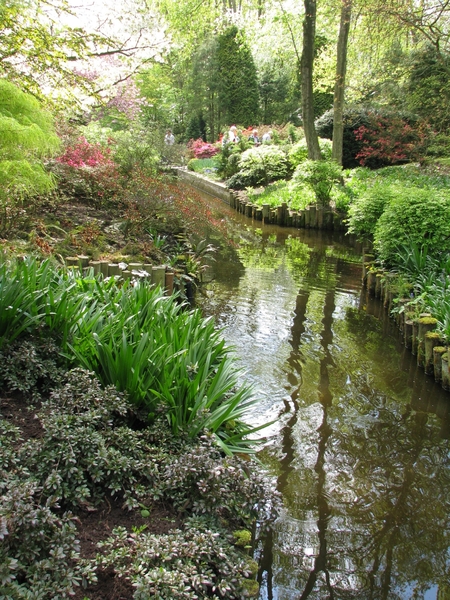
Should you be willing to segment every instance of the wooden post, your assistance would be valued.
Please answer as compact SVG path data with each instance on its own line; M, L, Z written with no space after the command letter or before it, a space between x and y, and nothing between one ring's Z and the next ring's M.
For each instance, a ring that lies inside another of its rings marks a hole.
M381 298L381 294L382 282L384 274L383 272L378 271L376 274L375 293L375 297L377 298Z
M425 373L429 375L433 375L434 371L434 348L439 346L442 342L441 337L439 333L434 331L430 331L425 334L424 341L425 352L424 363L424 367Z
M108 263L108 276L110 277L117 276L121 274L121 270L118 264L114 263L110 263L109 265Z
M418 345L419 345L418 334L418 319L414 319L413 322L413 330L412 341L411 352L413 355L417 355Z
M441 377L442 388L445 390L450 390L450 379L448 357L448 353L444 352L441 356L442 363L441 364L442 368Z
M317 206L315 205L310 205L309 210L310 208L310 228L317 228Z
M283 226L284 224L284 213L283 206L278 206L276 209L276 222L278 226Z
M322 229L323 229L324 217L324 207L322 206L317 206L317 212L316 210L317 218L317 228Z
M165 285L166 291L168 295L172 295L174 290L174 273L172 272L166 271L165 276Z
M424 345L425 333L433 331L436 327L437 323L437 319L430 316L424 316L418 319L418 340L417 359L417 363L419 367L424 367L425 359L425 349Z
M95 261L91 260L89 263L89 268L90 266L93 270L94 274L96 274L100 273L100 261Z
M301 228L305 228L305 210L300 210L298 214L298 227Z
M406 348L410 349L410 351L412 347L413 335L413 320L409 319L408 319L404 321L404 341Z
M81 268L85 268L88 267L89 263L89 257L85 255L79 255L77 256L80 266L81 264Z
M152 283L156 286L161 286L161 288L165 288L165 272L166 270L164 266L156 266L152 267Z
M262 207L262 211L263 219L265 222L269 222L270 214L270 205L268 204L264 204Z
M143 263L129 263L128 265L128 269L133 272L134 271L142 271L143 269Z
M108 269L109 261L105 260L101 260L100 263L100 271L104 277L107 277L108 273Z
M433 365L434 377L436 382L441 383L442 379L442 355L447 352L447 348L443 346L435 346L433 349Z
M374 296L375 296L376 280L376 272L371 270L367 274L367 287L369 295Z

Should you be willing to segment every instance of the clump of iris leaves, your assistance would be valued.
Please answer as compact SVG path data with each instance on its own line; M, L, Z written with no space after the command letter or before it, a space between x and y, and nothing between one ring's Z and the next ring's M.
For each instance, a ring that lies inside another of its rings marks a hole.
M260 469L251 468L256 429L245 423L245 412L256 403L251 388L245 385L232 355L213 321L145 282L123 282L65 269L51 262L26 258L3 263L0 269L0 385L4 393L16 392L36 411L42 434L24 441L21 430L3 415L0 420L0 597L33 599L70 597L75 587L95 583L100 569L113 568L117 576L127 578L133 586L133 598L242 598L255 593L255 564L248 550L276 518L280 502L270 478ZM150 533L145 524L130 531L119 527L100 544L95 559L81 559L76 524L80 510L96 510L107 498L113 499L151 519L152 506L161 501L179 511L184 525L163 536ZM244 550L239 543L241 539L253 539Z

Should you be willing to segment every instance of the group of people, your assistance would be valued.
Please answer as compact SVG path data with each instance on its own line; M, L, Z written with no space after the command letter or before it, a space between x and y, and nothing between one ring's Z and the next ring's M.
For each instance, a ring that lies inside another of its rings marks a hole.
M259 138L257 129L253 129L250 135L248 136L248 140L254 144L255 146L259 146L262 142L264 144L271 142L273 132L270 130L264 133L261 139ZM222 141L222 145L229 143L237 143L239 140L238 131L236 126L232 125L227 133L223 135ZM165 133L164 141L166 145L173 145L175 142L175 138L170 128Z
M273 132L270 130L264 133L261 139L259 138L257 129L253 129L251 133L248 137L248 140L254 144L255 146L259 146L261 143L265 144L271 142ZM222 141L223 146L228 143L237 143L239 140L238 131L236 126L232 125L227 133L223 135Z

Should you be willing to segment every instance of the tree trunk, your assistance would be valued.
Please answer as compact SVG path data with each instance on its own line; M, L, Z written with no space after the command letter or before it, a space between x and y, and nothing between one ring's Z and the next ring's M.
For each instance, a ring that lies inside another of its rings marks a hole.
M345 87L345 81L347 61L347 50L351 16L352 4L352 0L342 0L341 15L339 33L337 47L337 53L336 74L334 94L334 104L332 144L332 158L342 166L343 146L343 118Z
M303 24L303 47L301 59L301 81L302 103L302 113L303 125L308 151L308 157L313 160L321 160L321 154L317 134L314 124L313 74L314 50L316 18L316 0L304 0L305 14Z

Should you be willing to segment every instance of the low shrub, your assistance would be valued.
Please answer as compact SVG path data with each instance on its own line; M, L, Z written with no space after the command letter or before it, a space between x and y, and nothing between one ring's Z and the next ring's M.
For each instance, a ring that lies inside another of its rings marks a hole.
M203 159L211 158L220 152L220 146L206 142L200 138L196 140L190 140L188 143L188 149L194 158Z
M388 266L393 264L396 251L400 244L407 243L426 244L431 256L440 255L441 252L450 252L450 238L448 234L448 224L450 220L450 195L448 191L398 187L395 192L395 196L389 201L377 222L374 233L374 246L381 260Z
M305 138L296 143L290 148L288 156L290 164L294 169L302 162L308 159L308 150ZM319 138L319 145L323 159L326 160L331 160L332 143L329 139L323 138Z
M96 558L97 564L103 568L112 567L119 576L129 578L135 589L133 597L138 600L157 598L161 600L196 599L218 598L232 600L246 597L246 584L253 575L251 561L224 536L219 536L216 527L205 517L187 518L184 530L174 529L165 536L148 534L144 532L131 535L122 527L116 528L108 539L100 544L101 551Z
M342 179L342 168L335 161L313 161L308 159L300 163L296 168L293 175L291 187L295 190L299 190L306 186L313 190L317 203L322 206L329 206L331 199L331 192L334 186L341 183Z
M374 171L367 168L358 168L352 171L350 176L346 181L346 189L352 199L348 211L348 222L349 232L361 237L372 236L378 220L384 211L386 206L399 194L401 195L406 188L430 190L433 194L436 190L447 190L450 180L448 176L437 174L427 174L418 165L408 165L387 167Z
M148 430L134 431L127 426L127 421L133 413L132 404L112 386L102 389L94 375L79 369L68 372L66 384L52 392L48 401L43 403L39 416L44 429L43 438L24 443L20 449L21 462L32 472L41 489L42 498L51 498L67 508L93 506L99 503L107 493L113 496L120 494L121 499L129 506L137 506L140 494L147 495L155 486L158 470L156 466L155 453L150 448L150 440Z
M115 200L122 190L122 180L116 163L111 159L111 147L102 147L99 143L91 144L84 137L80 137L74 144L67 147L64 153L53 162L48 165L58 180L58 192L68 198L74 198L80 201L99 207L107 205Z
M238 163L239 170L235 177L228 180L228 186L239 190L250 186L267 185L271 182L284 178L288 175L289 167L286 154L281 148L273 145L263 145L258 147L249 149L243 152Z
M260 527L264 530L278 512L280 499L269 480L261 474L255 474L249 479L247 461L239 456L223 457L214 443L214 437L204 434L196 446L189 449L169 463L162 474L162 483L163 497L168 499L179 509L187 510L198 515L209 515L216 520L225 519L228 523L242 524L250 528L257 517Z

